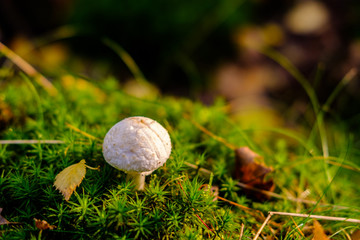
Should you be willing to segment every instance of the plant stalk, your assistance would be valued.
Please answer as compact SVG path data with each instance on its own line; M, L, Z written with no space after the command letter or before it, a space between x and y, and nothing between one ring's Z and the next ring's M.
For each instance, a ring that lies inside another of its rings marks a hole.
M132 173L127 173L127 177L126 180L127 182L132 181L135 187L134 189L138 191L143 191L145 186L145 173L139 172L130 172Z

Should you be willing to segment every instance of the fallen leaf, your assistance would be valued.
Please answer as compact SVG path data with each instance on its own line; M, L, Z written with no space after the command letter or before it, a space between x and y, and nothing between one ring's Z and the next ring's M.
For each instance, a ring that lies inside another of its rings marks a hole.
M360 240L360 230L358 229L357 229L351 234L350 238L351 236L351 240Z
M325 233L325 232L321 224L316 220L314 220L314 225L313 223L314 228L314 232L313 230L314 235L312 239L313 240L327 240L329 239Z
M239 181L255 188L256 188L268 191L273 191L275 187L274 183L272 179L266 180L266 175L273 171L272 169L260 163L261 156L251 150L247 147L242 147L235 149L235 154L236 158L235 161L235 165L234 178L238 179ZM258 200L263 200L269 198L263 194L250 191L244 190L246 194Z
M35 224L36 227L41 230L45 230L48 229L52 230L57 227L53 225L50 225L47 221L43 220L41 220L34 218Z
M1 215L1 213L3 209L4 208L0 208L0 225L5 225L11 223Z
M76 188L76 187L80 185L86 173L86 167L92 169L99 169L97 168L92 168L90 167L85 164L85 160L81 160L78 164L74 164L66 168L58 174L55 178L54 186L62 193L66 201L68 201Z
M1 215L1 213L3 209L4 208L0 208L0 225L4 225L17 224L22 224L18 222L10 222Z

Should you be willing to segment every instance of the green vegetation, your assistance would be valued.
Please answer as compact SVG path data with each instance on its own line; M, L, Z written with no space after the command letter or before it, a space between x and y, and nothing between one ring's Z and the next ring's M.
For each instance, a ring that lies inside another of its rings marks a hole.
M132 239L136 238L163 239L239 239L240 235L245 239L253 238L265 219L268 211L276 211L344 217L360 219L359 150L355 148L353 136L345 131L347 127L333 121L324 121L324 114L315 115L310 108L306 114L307 124L292 129L282 128L264 128L258 125L245 129L240 124L245 120L233 117L228 113L225 101L218 99L213 106L205 106L198 102L165 96L142 99L131 96L124 92L116 79L110 78L100 81L86 80L70 75L61 76L52 81L59 93L52 97L39 85L23 74L16 74L11 70L2 68L0 83L0 140L60 140L64 143L0 144L0 206L3 210L1 215L11 222L18 222L22 224L0 226L0 238L6 239ZM146 116L156 120L169 130L173 146L172 155L165 165L146 178L147 186L144 192L134 192L131 183L126 183L125 174L111 167L103 160L101 142L106 133L115 123L128 116ZM214 134L234 146L248 146L264 158L264 164L275 169L268 177L275 181L277 197L266 199L251 199L233 178L235 155L233 150L209 132ZM275 236L279 239L301 239L303 234L311 239L313 219L275 215L262 232L262 236ZM67 203L53 185L55 177L61 170L84 159L88 165L94 167L100 166L100 170L87 170L86 177ZM334 239L342 239L360 227L357 223L320 221L327 234ZM36 228L34 218L44 220L57 228L41 231ZM296 203L291 198L305 198L315 203ZM328 158L323 157L324 143L330 154ZM210 187L218 188L218 200ZM201 171L200 167L213 172ZM208 131L200 130L199 125ZM324 142L324 133L328 141Z

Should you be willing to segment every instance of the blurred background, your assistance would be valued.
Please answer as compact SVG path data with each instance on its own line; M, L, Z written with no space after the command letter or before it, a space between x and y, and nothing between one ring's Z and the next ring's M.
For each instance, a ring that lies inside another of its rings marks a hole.
M39 0L35 1L15 0L0 0L0 41L12 49L49 78L55 78L65 73L70 73L98 81L110 77L116 77L128 93L141 97L157 92L167 95L183 96L202 101L206 104L211 104L220 96L227 101L233 114L246 115L249 122L289 124L303 118L311 105L308 97L301 86L285 68L258 51L269 48L274 49L289 59L309 81L317 94L320 104L324 103L344 76L349 70L360 66L360 2L355 0L329 0L325 1L303 0L294 1L284 0L227 0L219 1L211 0L155 1L105 0ZM328 113L345 122L350 131L358 131L360 96L359 88L360 82L356 76L337 97ZM129 56L134 60L146 81L138 81L126 62ZM119 46L123 55L119 56L115 46ZM0 64L4 66L9 63L2 58Z

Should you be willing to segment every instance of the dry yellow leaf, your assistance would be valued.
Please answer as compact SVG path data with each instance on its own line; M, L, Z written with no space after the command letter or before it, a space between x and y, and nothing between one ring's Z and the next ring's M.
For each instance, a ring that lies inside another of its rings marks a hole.
M312 240L327 240L329 239L326 235L324 230L321 224L316 220L314 220L314 225L313 223L314 228L314 232L313 230L314 235Z
M62 193L66 201L68 201L76 188L76 187L80 185L86 173L86 164L85 160L81 160L78 164L74 164L66 168L58 174L55 178L54 186Z

